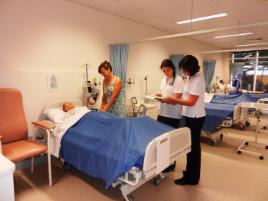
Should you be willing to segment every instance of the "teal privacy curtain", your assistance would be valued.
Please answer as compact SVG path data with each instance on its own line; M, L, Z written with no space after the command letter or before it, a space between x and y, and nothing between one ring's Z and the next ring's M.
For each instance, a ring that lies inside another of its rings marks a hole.
M210 91L211 87L211 82L214 74L216 62L215 60L204 60L203 62L204 72L204 76L206 83L206 91Z
M176 73L182 77L183 76L179 69L179 63L183 57L183 55L170 55L169 59L170 57L170 59L173 63L176 69Z
M244 64L242 63L231 63L230 66L230 77L231 75L233 79L236 75L241 74L242 77L243 73L243 70Z
M110 59L113 69L113 74L119 77L122 81L122 85L125 86L126 76L126 72L128 57L128 51L129 47L128 44L121 44L117 45L111 45L110 48Z

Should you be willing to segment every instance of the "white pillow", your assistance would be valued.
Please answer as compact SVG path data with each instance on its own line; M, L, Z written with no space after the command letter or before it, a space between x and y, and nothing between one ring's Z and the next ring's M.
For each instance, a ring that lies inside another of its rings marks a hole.
M65 120L75 115L80 114L81 114L81 115L86 113L90 110L85 106L80 106L76 107L72 109L65 113L65 118L64 118Z
M74 108L70 110L65 113L65 118L63 119L67 119L75 114L75 109Z
M65 112L63 110L56 108L52 108L54 109L49 109L45 110L44 114L46 115L49 120L55 123L60 123L64 121L65 117Z

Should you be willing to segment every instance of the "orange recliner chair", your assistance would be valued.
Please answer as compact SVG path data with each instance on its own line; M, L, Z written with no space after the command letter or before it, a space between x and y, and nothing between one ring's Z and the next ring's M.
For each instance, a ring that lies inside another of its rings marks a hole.
M32 163L31 170L33 173L34 161L34 157L47 153L47 146L34 140L34 135L32 140L28 139L28 132L26 120L23 107L22 96L18 90L14 89L6 89L0 88L0 153L1 153L10 160L15 163L28 159L32 159ZM49 180L49 184L52 185L51 161L50 154L48 154L48 164ZM45 126L39 125L38 126L44 129L48 130L50 127L46 125Z

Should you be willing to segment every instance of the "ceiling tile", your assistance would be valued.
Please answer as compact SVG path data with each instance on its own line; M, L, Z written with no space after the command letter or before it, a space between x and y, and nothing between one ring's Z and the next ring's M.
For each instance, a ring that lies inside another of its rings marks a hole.
M239 12L247 10L253 10L251 9L259 6L263 6L267 4L268 3L262 3L258 0L235 0L235 2L230 0L223 0L217 3L217 5L221 8L227 12Z
M98 1L94 0L67 0L67 1L75 3L82 5L87 6L91 8L102 8L104 6L117 2L117 0L96 0Z
M162 4L166 2L166 0L134 0L136 1L130 0L120 0L120 2L127 4L139 9L144 10L149 7L153 6L151 5Z
M127 19L131 20L166 31L172 34L201 30L220 28L239 25L239 24L244 25L259 22L268 21L268 1L260 0L194 0L191 6L192 1L186 0L123 0L65 0L67 1L91 8ZM208 34L196 35L190 36L193 38L223 48L233 48L237 42L238 38L227 38L220 40L213 39L213 36L218 35L222 35L236 33L244 31L243 29L239 30L236 29L227 31L216 32ZM254 35L239 38L239 42L247 42L249 39L258 37L268 41L268 26L259 26L246 29L246 30L254 32ZM184 20L198 17L216 14L224 12L228 12L228 16L221 18L199 22L192 23L192 25L189 24L177 25L176 21Z
M226 18L221 18L213 20L198 22L192 24L192 29L195 30L202 30L209 29L220 28L234 26L238 25L238 24L237 20L230 19Z
M267 6L259 6L252 8L247 9L238 11L233 11L232 14L237 20L241 22L241 24L245 24L257 22L263 21L267 21L268 19L268 3Z
M113 2L115 3L104 5L106 6L103 6L99 9L102 11L116 15L121 16L125 18L129 16L131 16L138 11L139 11L138 9L128 5L118 2Z

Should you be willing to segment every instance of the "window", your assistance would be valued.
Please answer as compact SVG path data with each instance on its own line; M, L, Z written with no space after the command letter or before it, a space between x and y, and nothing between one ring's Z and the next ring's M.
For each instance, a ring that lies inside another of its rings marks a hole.
M242 83L242 89L253 91L261 91L268 92L268 50L258 50L258 51L236 52L233 53L232 58L231 70L230 71L232 75L232 77L236 76L237 74L241 74L242 78L241 77Z

